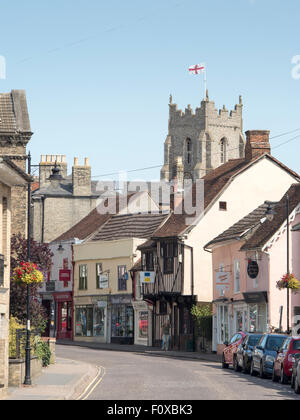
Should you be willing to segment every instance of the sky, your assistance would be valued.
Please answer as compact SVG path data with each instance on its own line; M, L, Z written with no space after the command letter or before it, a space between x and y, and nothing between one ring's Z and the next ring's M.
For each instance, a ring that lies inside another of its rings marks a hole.
M105 174L163 165L163 145L167 134L169 94L173 94L173 100L183 111L189 103L194 108L199 106L203 97L203 77L190 76L187 68L194 64L205 62L207 66L207 84L210 99L220 108L224 105L232 110L242 94L244 106L244 131L251 129L266 129L271 131L273 155L294 170L300 172L299 152L300 138L300 68L296 66L300 61L299 23L300 11L300 0L154 0L150 1L138 0L25 0L0 0L1 21L0 30L0 58L6 62L5 79L0 67L0 92L8 92L12 89L26 89L27 98L33 135L28 148L32 155L34 164L38 164L42 154L66 154L70 172L74 157L79 157L79 163L89 156L94 179L102 179ZM159 180L159 167L128 174L129 179ZM103 178L118 178L114 175ZM285 136L275 137L288 132Z

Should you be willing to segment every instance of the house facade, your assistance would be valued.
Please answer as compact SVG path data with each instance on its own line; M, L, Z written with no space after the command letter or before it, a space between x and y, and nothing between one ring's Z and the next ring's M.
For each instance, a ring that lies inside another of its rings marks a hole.
M264 203L220 235L206 245L206 249L212 253L212 270L214 282L213 350L222 353L224 341L229 341L230 337L239 331L260 332L270 332L275 330L286 331L287 327L287 290L279 290L275 285L287 271L287 226L285 214L285 196L274 205L275 215L274 220L269 221L266 216L269 204ZM300 184L293 184L288 191L290 203L289 226L289 269L296 277L300 277L298 258L295 258L299 252L300 238L291 228L300 221ZM300 291L293 293L289 292L290 298L289 316L290 322L289 327L293 328L297 322L296 317L300 312Z
M0 157L0 398L7 394L8 380L9 337L9 302L10 280L10 246L11 232L12 210L15 204L13 200L13 196L12 192L13 188L17 187L25 189L31 178L24 173L19 167L6 157Z
M186 349L190 348L192 339L192 321L190 315L190 309L193 303L203 304L213 302L213 278L211 270L212 255L204 250L205 245L212 239L227 229L262 203L267 196L270 201L278 201L284 192L294 183L300 180L300 176L270 155L269 131L255 130L246 132L247 139L244 158L231 160L211 171L200 180L203 184L203 195L202 199L203 211L191 224L191 215L187 215L184 211L184 198L182 212L174 211L166 223L152 236L147 244L148 249L141 249L147 262L147 254L153 254L155 278L154 284L144 286L143 291L144 299L152 302L154 307L153 316L153 343L158 345L161 339L161 326L168 315L172 326L172 338L171 343L174 348ZM188 193L192 195L192 203L197 202L195 195L197 191L194 183L193 189ZM181 316L175 307L180 308Z

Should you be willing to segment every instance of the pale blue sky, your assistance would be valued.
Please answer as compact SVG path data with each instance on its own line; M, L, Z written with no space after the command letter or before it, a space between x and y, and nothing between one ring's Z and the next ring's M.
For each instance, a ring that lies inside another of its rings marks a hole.
M271 136L300 128L300 81L292 78L292 57L300 53L299 30L300 0L151 0L111 0L107 2L100 0L0 0L1 14L0 37L0 55L5 56L7 65L7 79L0 81L0 92L15 89L26 89L32 128L35 133L29 147L33 156L34 163L38 163L41 154L66 154L71 166L74 156L90 158L94 176L124 170L159 165L163 163L163 143L167 133L169 93L173 93L173 99L183 110L189 103L194 108L199 105L203 95L203 78L191 77L186 69L193 64L206 62L209 94L219 108L225 104L231 110L242 94L244 104L244 129L271 129ZM300 173L299 138L273 150L273 155ZM130 178L159 179L159 168L133 174ZM300 133L272 140L274 147Z

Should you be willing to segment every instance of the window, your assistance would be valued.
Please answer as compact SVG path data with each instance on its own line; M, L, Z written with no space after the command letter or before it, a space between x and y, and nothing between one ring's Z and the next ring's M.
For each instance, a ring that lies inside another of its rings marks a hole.
M191 164L192 160L192 142L190 138L187 138L186 143L186 163Z
M154 269L153 252L146 252L144 253L143 254L143 269L146 271L153 271Z
M87 290L87 265L84 264L79 266L79 290Z
M121 291L126 291L127 289L127 285L128 275L126 269L126 265L120 265L122 266L118 266L118 290Z
M222 164L226 162L227 160L227 142L226 138L223 138L220 143L221 160L221 162Z
M76 307L75 314L75 318L76 322L75 327L75 335L85 337L93 337L104 336L105 326L105 308L95 307L91 306L80 306Z
M178 248L177 243L169 242L171 243L166 243L161 245L161 256L163 257L164 265L163 270L165 275L166 274L172 274L174 271L174 257L177 257L178 253Z
M4 285L4 257L1 253L0 255L0 287L3 287Z
M239 293L240 291L240 262L239 260L235 260L234 263L234 293Z
M111 317L112 321L111 334L112 337L133 337L134 335L133 307L126 305L112 305L112 312Z
M108 275L103 275L102 272L102 263L96 263L96 285L97 289L103 289L108 288Z
M227 202L220 201L219 204L219 210L223 211L227 211Z

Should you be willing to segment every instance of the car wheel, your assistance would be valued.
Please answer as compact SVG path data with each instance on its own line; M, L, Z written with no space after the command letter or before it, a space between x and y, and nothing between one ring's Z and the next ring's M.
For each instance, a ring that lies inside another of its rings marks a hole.
M234 370L235 372L239 372L240 371L240 367L238 363L237 357L235 356L233 360L233 364Z
M300 387L298 378L296 375L295 379L294 383L295 381L294 389L296 394L300 394Z
M283 365L281 369L280 382L282 384L286 384L288 383L288 379L284 372L284 370Z
M222 368L224 369L228 369L229 365L225 362L225 357L223 352L222 359Z
M263 367L263 363L261 361L260 365L260 369L259 374L260 378L264 379L266 377L264 371Z
M276 374L275 375L275 370L273 367L272 380L274 382L278 382L278 378Z
M243 366L242 371L245 375L246 374L249 372L249 368L248 368L245 360L243 357Z
M254 363L252 360L250 370L250 375L252 376L256 376L257 374L255 370L254 369Z
M295 383L294 375L292 373L291 382L291 388L294 389Z

